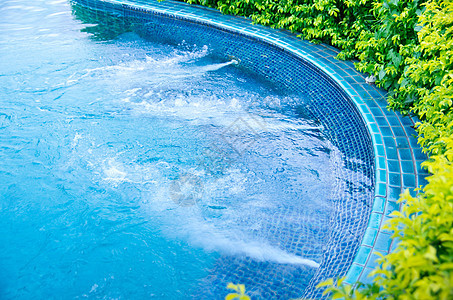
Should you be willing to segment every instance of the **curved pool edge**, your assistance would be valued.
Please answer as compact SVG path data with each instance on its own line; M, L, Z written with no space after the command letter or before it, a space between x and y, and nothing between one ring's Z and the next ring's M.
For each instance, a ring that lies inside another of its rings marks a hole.
M397 112L387 111L386 92L366 83L363 75L355 70L353 63L335 59L338 51L330 46L313 44L307 41L302 40L295 35L283 30L277 30L258 25L252 24L250 20L240 17L223 15L215 10L185 3L166 0L159 2L155 0L137 0L133 1L123 0L76 0L85 4L100 2L120 5L124 8L130 7L179 19L183 19L257 38L277 47L290 52L315 66L327 75L346 92L358 110L367 128L372 140L375 164L375 193L371 214L366 231L356 256L347 273L345 282L352 285L357 282L370 283L372 278L367 277L376 266L375 260L379 257L375 252L385 255L394 249L397 241L391 239L391 233L383 228L383 224L390 218L390 213L401 210L401 204L397 203L400 194L404 189L408 188L414 193L415 188L426 183L425 178L428 174L419 166L426 158L417 143L415 130L412 128L417 120L402 116Z

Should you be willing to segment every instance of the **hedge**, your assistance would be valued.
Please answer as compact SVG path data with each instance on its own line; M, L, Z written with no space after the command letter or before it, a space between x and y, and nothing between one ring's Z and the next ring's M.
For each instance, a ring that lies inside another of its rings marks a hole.
M284 28L296 33L302 38L332 45L341 50L338 59L357 59L356 68L360 71L377 76L376 84L389 92L388 100L389 108L398 110L405 114L415 114L421 120L417 125L418 141L430 158L422 164L430 173L426 186L421 189L416 197L411 196L407 190L398 201L405 203L401 212L397 213L386 225L400 241L395 251L379 260L380 265L373 271L373 284L356 288L341 284L342 280L329 280L322 284L333 299L453 299L453 64L453 0L281 0L183 0L189 3L195 3L219 9L222 13L240 15L251 18L254 22L276 28Z

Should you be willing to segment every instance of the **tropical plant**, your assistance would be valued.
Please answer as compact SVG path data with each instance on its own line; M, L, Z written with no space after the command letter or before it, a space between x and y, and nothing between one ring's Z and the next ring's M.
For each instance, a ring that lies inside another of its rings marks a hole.
M245 294L245 286L242 284L237 284L229 283L227 286L228 289L231 289L235 291L235 293L229 293L225 298L225 300L250 300L250 298L249 296Z

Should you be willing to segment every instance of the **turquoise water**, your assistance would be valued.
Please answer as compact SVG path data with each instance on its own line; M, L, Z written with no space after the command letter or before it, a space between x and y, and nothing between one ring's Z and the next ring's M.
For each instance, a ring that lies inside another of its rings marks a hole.
M210 49L204 45L164 45L127 28L110 28L84 23L67 1L14 0L0 2L0 298L15 299L79 298L84 297L181 299L210 293L206 278L221 277L216 271L223 257L277 265L277 272L302 272L310 279L320 262L329 231L329 220L334 213L331 203L336 192L335 179L342 160L341 154L324 135L325 126L304 110L303 100L243 70L231 61L221 61L210 55ZM303 242L298 248L288 247L295 235ZM220 291L229 279L223 279Z

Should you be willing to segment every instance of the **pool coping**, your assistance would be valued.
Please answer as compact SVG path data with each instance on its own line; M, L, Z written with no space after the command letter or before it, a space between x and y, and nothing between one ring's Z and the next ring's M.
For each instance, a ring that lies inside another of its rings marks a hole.
M345 283L352 285L361 282L366 284L372 282L372 278L368 276L377 265L375 261L380 254L385 255L394 250L398 242L391 239L391 232L383 228L384 223L391 218L390 214L395 211L400 211L402 204L397 202L402 191L407 188L414 194L417 187L426 184L426 178L429 174L419 166L426 158L417 142L416 133L413 127L418 120L408 117L404 117L397 112L387 110L386 92L365 82L365 76L356 70L352 61L342 61L335 58L339 51L335 48L322 44L314 44L299 38L294 34L285 30L278 30L254 24L250 20L243 17L224 15L213 9L171 0L165 0L160 2L156 0L97 0L101 2L132 7L176 18L183 19L254 37L291 53L311 63L331 78L345 91L359 111L371 137L373 146L375 162L375 191L372 209L367 228L358 251L346 275Z

